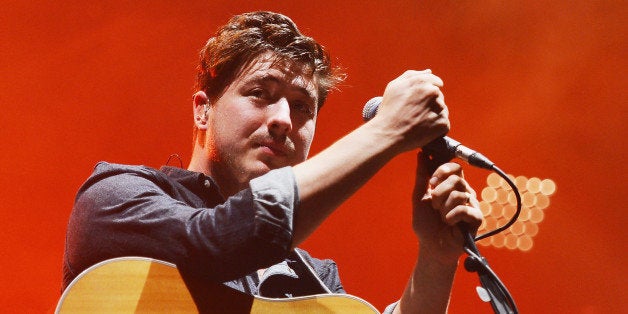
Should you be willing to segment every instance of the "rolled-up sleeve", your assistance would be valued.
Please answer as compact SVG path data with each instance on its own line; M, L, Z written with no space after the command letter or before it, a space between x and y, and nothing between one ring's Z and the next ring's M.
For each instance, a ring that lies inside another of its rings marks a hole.
M183 263L191 263L191 267L210 269L209 275L219 281L225 281L240 277L260 268L269 266L282 260L287 256L292 243L293 217L298 205L298 195L292 168L280 168L250 181L248 188L227 199L224 203L212 208L201 210L193 220L187 221L191 248L189 252L190 258Z
M292 239L293 221L295 212L298 207L298 193L294 176L291 168L287 167L271 171L265 175L254 179L250 181L250 187L253 199L253 205L255 208L255 218L257 222L255 232L257 237L276 244L287 251L290 247Z

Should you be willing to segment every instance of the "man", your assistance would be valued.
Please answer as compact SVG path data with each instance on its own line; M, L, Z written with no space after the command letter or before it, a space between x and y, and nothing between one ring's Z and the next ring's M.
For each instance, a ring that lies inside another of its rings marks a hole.
M296 248L339 206L391 159L400 153L419 148L449 131L448 112L441 93L442 81L430 71L408 71L387 85L377 116L312 158L306 160L314 134L318 113L329 91L341 78L331 66L329 57L322 47L311 38L303 36L288 17L270 12L254 12L233 17L202 49L197 81L197 92L193 95L194 141L192 158L187 170L169 167L158 169L100 163L78 193L69 224L64 262L64 288L83 270L100 261L120 256L143 256L171 262L203 282L221 283L244 292L272 297L293 296L326 292L344 293L334 262L319 260ZM462 238L456 224L464 220L474 232L482 221L475 193L463 178L460 166L453 163L444 164L434 171L428 159L422 157L418 166L413 201L413 228L420 241L420 256L400 301L386 310L397 312L446 312L453 278L462 249Z

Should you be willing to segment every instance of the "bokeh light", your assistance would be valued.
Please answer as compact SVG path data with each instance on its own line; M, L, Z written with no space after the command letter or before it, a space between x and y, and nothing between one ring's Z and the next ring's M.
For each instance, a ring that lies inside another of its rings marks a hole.
M556 183L550 179L542 179L535 177L516 176L508 175L520 191L522 202L522 208L518 220L506 230L494 236L482 240L477 243L483 246L492 246L498 248L504 248L526 252L531 250L533 246L533 237L537 235L539 231L538 224L542 222L545 216L545 211L550 206L550 196L556 192ZM484 216L484 220L479 229L478 234L486 233L506 224L512 218L516 211L516 197L508 183L497 174L491 172L486 179L487 186L481 192L480 208Z

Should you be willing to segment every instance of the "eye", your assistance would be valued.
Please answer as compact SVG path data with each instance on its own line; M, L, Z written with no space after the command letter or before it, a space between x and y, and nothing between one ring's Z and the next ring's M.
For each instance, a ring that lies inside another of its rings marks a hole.
M266 89L259 87L255 88L254 88L248 91L247 96L263 100L266 100L270 98L270 94Z
M314 111L309 103L302 101L295 101L291 103L291 110L304 114L309 117L313 117L314 115Z

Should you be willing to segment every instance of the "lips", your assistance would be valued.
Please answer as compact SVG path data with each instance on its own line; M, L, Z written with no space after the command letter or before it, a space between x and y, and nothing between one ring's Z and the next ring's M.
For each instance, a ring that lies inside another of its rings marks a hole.
M257 143L258 146L266 150L273 155L282 157L287 156L289 151L286 147L285 145L279 144L272 142L260 142L262 143Z

